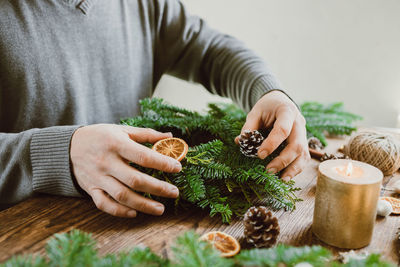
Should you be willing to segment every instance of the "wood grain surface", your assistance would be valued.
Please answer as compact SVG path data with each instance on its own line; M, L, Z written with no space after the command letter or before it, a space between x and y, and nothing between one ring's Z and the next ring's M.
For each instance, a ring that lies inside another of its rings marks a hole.
M92 233L98 244L99 253L103 255L111 252L126 251L140 244L147 246L160 255L167 257L170 252L169 248L174 240L186 230L193 229L201 234L213 230L221 230L241 239L243 232L243 226L240 218L235 219L230 225L222 224L220 218L210 218L208 212L197 209L192 209L175 214L173 210L167 210L163 216L157 217L140 214L136 219L126 219L113 217L99 211L89 199L83 199L44 195L38 195L6 210L0 212L0 262L4 262L15 254L44 253L45 244L53 234L69 231L74 228ZM297 193L304 201L298 203L295 211L289 212L280 211L275 213L279 221L281 232L278 242L298 246L318 244L328 248L334 252L345 251L326 245L313 236L311 229L313 214L315 189L318 161L312 159L306 169L295 178L296 186L303 188ZM396 236L397 229L400 225L400 216L390 216L386 218L377 218L372 241L369 246L360 250L364 251L381 253L390 261L398 263L399 259L397 252L400 248ZM390 189L392 184L400 178L400 173L389 177L385 177L381 195L396 196ZM345 143L345 139L329 139L329 145L326 152L335 152L339 146Z

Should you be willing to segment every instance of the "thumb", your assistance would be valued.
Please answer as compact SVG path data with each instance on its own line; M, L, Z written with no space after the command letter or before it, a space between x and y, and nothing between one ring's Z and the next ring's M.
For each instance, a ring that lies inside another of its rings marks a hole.
M247 115L246 120L246 121L241 130L241 134L246 130L251 130L249 131L258 130L260 127L261 121L261 117L257 114L251 112ZM235 143L238 144L239 138L239 136L238 135L235 139Z
M124 129L131 139L139 143L154 143L162 139L173 137L172 133L163 133L150 128L142 128L129 126L123 125Z

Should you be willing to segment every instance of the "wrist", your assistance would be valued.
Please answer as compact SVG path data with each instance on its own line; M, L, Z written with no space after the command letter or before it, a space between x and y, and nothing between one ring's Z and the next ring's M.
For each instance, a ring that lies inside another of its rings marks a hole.
M290 105L294 105L300 112L300 109L296 102L284 91L280 89L273 89L265 93L264 94L260 99L262 98L269 97L274 97L287 100L287 101Z

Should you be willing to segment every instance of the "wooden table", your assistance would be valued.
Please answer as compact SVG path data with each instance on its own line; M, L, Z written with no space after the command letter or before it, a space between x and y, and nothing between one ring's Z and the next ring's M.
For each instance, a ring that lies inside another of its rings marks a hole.
M169 248L174 239L188 229L195 229L199 234L213 230L220 230L229 233L238 238L242 237L243 227L241 219L236 219L229 225L221 224L220 218L210 218L207 211L194 209L175 215L172 210L160 217L154 217L141 214L136 219L126 219L113 217L99 211L90 200L43 195L32 198L4 211L0 212L0 262L7 260L14 254L37 253L43 253L45 244L53 234L68 231L75 228L91 233L98 242L98 248L101 255L113 252L127 250L140 244L144 244L160 255L166 256L170 253ZM327 247L335 253L342 251L324 244L318 240L312 235L311 228L313 213L315 189L318 161L312 160L304 171L295 178L296 186L303 188L297 193L304 201L298 203L295 212L286 212L280 211L275 213L279 220L281 232L278 242L298 246L318 244ZM389 260L397 263L399 260L397 254L400 246L395 234L400 224L400 216L390 216L385 219L377 219L371 244L362 250L370 252L380 252ZM393 183L400 178L400 173L389 177L385 177L382 195L393 195L392 191L388 191ZM346 141L342 139L330 139L327 152L335 152L338 147Z

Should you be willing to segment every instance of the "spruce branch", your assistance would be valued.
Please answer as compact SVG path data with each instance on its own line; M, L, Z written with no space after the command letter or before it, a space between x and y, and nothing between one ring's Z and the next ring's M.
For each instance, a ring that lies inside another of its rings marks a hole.
M331 104L325 105L315 102L305 102L300 107L302 114L306 120L306 126L308 137L312 137L313 136L319 139L324 146L328 145L325 138L325 132L329 134L338 135L349 135L357 129L353 125L354 122L363 118L359 116L345 111L344 110L343 103L339 102Z
M97 266L107 267L108 266L124 266L147 267L163 267L168 265L168 260L160 258L159 256L155 254L147 247L143 248L137 247L130 252L126 252L120 253L117 258L115 255L108 255L105 257L100 259L96 265Z
M314 266L327 266L328 259L331 259L331 253L326 249L318 246L308 247L308 246L299 248L295 247L290 247L283 245L277 245L276 247L268 249L257 249L247 250L240 253L235 259L236 263L240 266L277 266L281 264L285 266L293 266L298 263L305 262L312 264Z
M185 172L185 176L180 176L181 180L176 182L178 185L182 185L184 195L187 199L188 201L193 203L202 199L205 197L205 188L204 181L201 176L201 175L191 168L186 167L183 171L184 174Z
M68 235L64 234L55 234L53 238L48 242L46 249L47 254L49 258L49 266L64 266L68 267L81 266L94 266L94 262L92 260L97 257L97 252L95 249L95 242L90 234L82 233L78 230L72 230Z
M377 254L371 254L365 259L349 259L351 260L347 263L342 265L345 267L362 267L366 266L375 267L390 267L394 265L387 262L386 262L381 259L381 255ZM342 266L338 263L336 262L331 265L333 266Z
M176 243L172 248L174 255L171 266L182 267L204 267L215 266L226 267L233 266L233 261L220 257L220 253L212 247L210 243L203 241L199 241L199 236L192 231L188 231L181 236L177 238Z
M15 256L6 262L2 264L0 264L0 267L46 267L50 265L45 261L45 259L41 257L36 257L32 255L25 255L21 256Z
M75 229L68 233L57 234L48 242L45 256L37 255L14 256L6 262L0 265L0 267L13 267L17 266L30 267L45 267L54 266L67 267L71 266L84 267L98 266L103 267L120 267L124 266L155 267L184 267L233 266L237 267L252 266L256 267L283 266L292 267L300 263L308 263L315 266L337 267L341 266L354 267L368 266L379 267L393 267L394 265L384 261L378 254L372 254L363 259L351 259L346 265L336 261L328 250L319 246L306 247L294 247L281 245L268 249L257 249L243 250L233 258L222 258L219 252L209 243L199 240L199 235L190 230L177 238L175 244L172 248L172 254L171 258L164 259L155 254L148 248L137 247L130 251L106 255L102 257L97 254L96 241L88 234Z

